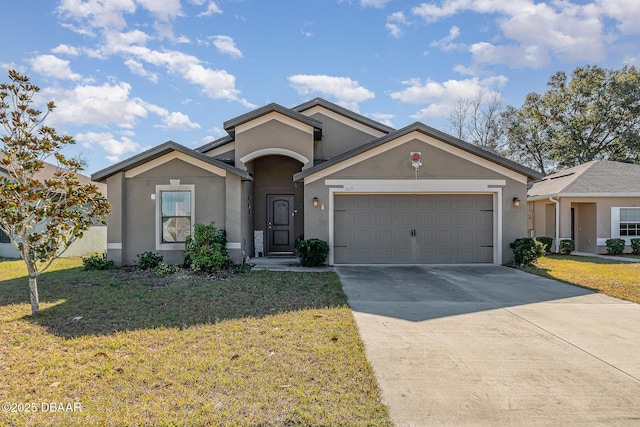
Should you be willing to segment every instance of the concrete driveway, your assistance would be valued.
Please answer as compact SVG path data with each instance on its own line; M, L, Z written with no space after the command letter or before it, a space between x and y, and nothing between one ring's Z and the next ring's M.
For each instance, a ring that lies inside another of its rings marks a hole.
M499 266L337 266L336 270L341 279L381 390L384 402L388 405L393 422L399 426L531 425L548 426L640 425L640 305L612 298L580 288Z

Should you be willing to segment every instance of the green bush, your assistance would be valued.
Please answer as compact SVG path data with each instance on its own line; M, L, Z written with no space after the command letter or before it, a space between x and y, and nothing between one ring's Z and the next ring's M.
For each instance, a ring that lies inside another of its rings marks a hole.
M517 239L513 242L510 245L514 253L514 263L519 266L526 266L524 267L532 266L535 261L544 254L544 243L537 241L533 238L526 237Z
M300 261L302 266L309 267L322 266L325 262L329 252L329 246L327 242L316 238L300 241L297 249L300 255Z
M607 253L611 255L623 254L625 247L626 244L624 239L617 238L613 238L611 239L607 239L606 241Z
M159 276L174 274L177 270L176 266L172 265L169 265L161 262L154 270L154 273Z
M137 260L136 265L141 269L155 269L163 260L163 256L159 254L149 251L137 255Z
M638 255L640 255L640 238L633 238L632 240L631 238L631 243L632 253Z
M185 265L193 270L198 271L211 272L229 268L233 264L228 255L226 236L226 231L215 227L214 222L208 225L200 224L195 224L193 234L187 237L185 247Z
M545 252L552 252L553 248L553 241L554 239L550 237L537 237L536 240L542 243L543 243Z
M83 257L82 260L84 266L84 270L88 271L91 270L106 270L115 268L114 262L106 259L106 254L96 254L91 255L87 257Z
M568 255L569 254L575 250L575 244L573 240L571 239L564 239L560 241L560 253Z

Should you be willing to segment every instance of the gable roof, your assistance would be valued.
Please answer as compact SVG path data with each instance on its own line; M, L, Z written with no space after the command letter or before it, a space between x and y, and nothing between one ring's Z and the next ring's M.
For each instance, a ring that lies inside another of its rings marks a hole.
M533 183L528 192L528 199L544 198L552 196L587 195L603 195L608 192L611 196L630 193L637 193L640 197L640 165L606 160L594 160L545 177L541 180Z
M245 171L191 149L172 141L167 141L165 143L120 162L95 173L90 177L95 181L104 181L111 176L121 172L130 170L174 151L181 153L222 169L239 176L244 179L249 180L253 179L251 175Z
M419 122L416 122L410 125L360 146L308 169L302 171L294 175L294 181L297 181L367 151L415 131L436 139L492 162L525 176L529 179L539 179L543 176L538 172L517 163L459 139Z
M278 113L308 125L314 128L314 138L318 139L321 137L322 127L322 122L321 122L298 112L275 103L271 103L224 122L224 129L228 132L231 137L235 137L235 128L240 125L246 123L255 119L273 112Z
M227 135L227 136L222 137L206 144L202 146L195 148L195 151L202 152L200 153L205 153L219 147L234 141L234 140L231 136Z
M343 116L357 122L387 134L394 131L395 129L391 127L374 120L343 107L328 101L322 98L315 98L311 100L292 108L292 110L299 112L303 112L317 106L320 106Z

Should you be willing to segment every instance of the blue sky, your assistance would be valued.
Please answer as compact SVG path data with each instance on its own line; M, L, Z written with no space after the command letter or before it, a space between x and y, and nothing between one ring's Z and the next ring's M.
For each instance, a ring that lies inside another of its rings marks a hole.
M87 158L89 174L170 139L193 149L223 135L222 122L273 101L289 108L319 96L397 128L419 121L448 132L447 116L456 100L475 96L479 91L500 93L505 105L521 106L527 92L543 92L548 78L557 71L571 72L575 67L592 64L615 69L640 63L640 0L444 0L410 1L388 0L70 0L53 1L23 0L3 3L4 20L0 28L2 81L8 81L6 71L13 68L27 75L40 87L43 101L53 100L58 107L47 121L61 134L72 135L78 143L65 153Z

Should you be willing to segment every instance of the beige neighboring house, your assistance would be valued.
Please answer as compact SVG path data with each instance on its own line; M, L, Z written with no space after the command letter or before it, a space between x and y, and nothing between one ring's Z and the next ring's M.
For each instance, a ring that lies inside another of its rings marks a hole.
M107 233L106 226L102 225L96 225L85 231L82 238L77 240L63 253L62 257L83 256L93 253L105 253L107 246ZM18 250L14 247L7 235L0 231L0 258L20 258ZM36 179L43 181L54 175L59 167L46 162L44 168L36 175ZM77 174L80 184L87 184L91 182L91 178L85 175ZM107 187L104 183L93 182L98 188L103 195L107 196ZM0 167L0 174L6 175L6 170Z
M606 240L612 238L623 238L629 246L632 238L640 237L640 165L604 160L596 160L547 176L542 180L534 182L528 192L529 228L537 237L553 237L555 250L558 251L559 241L563 239L574 239L576 251L590 253L606 253ZM631 251L627 245L626 252Z
M93 174L91 179L107 184L112 211L108 218L108 258L120 265L134 263L137 255L146 251L155 251L163 255L166 263L183 263L184 241L196 223L214 223L227 231L229 254L237 264L248 256L293 255L296 238L318 238L330 243L329 264L489 263L501 264L513 258L509 243L527 233L526 191L529 182L541 178L539 173L420 123L396 129L317 97L293 108L270 104L226 121L223 125L226 136L194 150L170 141ZM523 200L519 208L513 200Z

